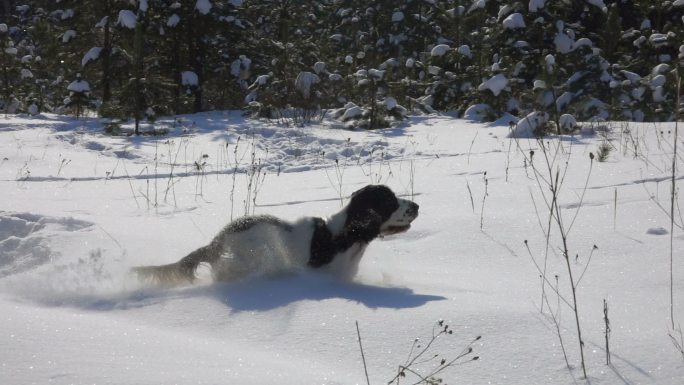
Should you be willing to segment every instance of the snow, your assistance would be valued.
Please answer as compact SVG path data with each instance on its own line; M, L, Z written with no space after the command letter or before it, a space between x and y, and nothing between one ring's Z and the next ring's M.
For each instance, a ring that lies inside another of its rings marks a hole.
M67 90L76 93L83 93L88 92L90 91L90 87L88 82L82 79L77 79L69 84L67 87Z
M321 72L325 71L326 65L324 62L319 62L321 61L314 63L313 68L313 69L316 74L320 74Z
M397 100L393 97L386 97L384 101L385 108L389 111L390 110L392 110L398 106Z
M204 15L208 14L213 6L209 0L197 0L195 8L199 12Z
M457 49L457 53L461 55L465 56L469 58L472 58L472 55L470 47L467 45L462 45Z
M300 72L295 80L295 87L302 95L305 100L307 100L310 98L311 90L311 86L320 83L320 78L316 74L306 71Z
M352 105L345 106L345 110L341 118L342 121L346 121L360 117L363 113L363 109L360 107L356 105L350 104Z
M431 56L435 57L435 56L439 57L443 56L448 52L450 48L448 45L444 44L439 44L432 48L431 52Z
M76 37L77 34L75 30L66 30L62 36L62 42L65 43L69 43L72 39Z
M498 96L504 89L508 84L509 81L504 74L496 74L486 81L479 85L478 90L482 91L489 90L495 95L493 96Z
M21 79L29 79L34 77L33 73L27 68L22 68L20 72Z
M569 114L564 114L559 117L559 124L561 128L567 131L571 131L573 130L578 126L576 118L573 115Z
M8 27L7 24L3 23L0 23L0 33L6 33L8 31Z
M391 21L394 22L399 22L403 21L405 17L402 11L396 11L392 14Z
M526 28L526 25L523 18L522 14L518 13L513 13L507 17L502 21L504 29L519 29Z
M181 84L187 87L197 87L199 84L199 78L197 74L195 72L191 71L183 71L181 74Z
M675 0L672 4L673 6L678 7L680 6L684 6L684 0Z
M542 9L544 8L546 0L530 0L528 8L530 12L537 12Z
M574 40L570 36L563 32L560 32L555 35L554 42L556 49L556 51L562 54L565 54L571 52L573 48Z
M585 0L591 5L593 5L599 8L603 13L607 12L607 8L603 0Z
M666 73L666 72L670 70L670 65L664 63L660 63L662 64L657 65L652 69L652 73L653 75Z
M107 25L109 18L109 16L104 16L99 22L95 24L95 28L103 28Z
M129 29L135 29L137 22L137 16L133 11L129 10L121 10L118 15L117 24Z
M464 118L470 120L477 122L481 122L485 120L492 111L491 106L484 104L474 104L476 105L469 106L464 113Z
M479 9L484 9L486 6L487 0L473 0L473 2L469 8L468 9L467 13L469 13L475 11Z
M547 123L549 118L547 113L537 111L533 111L519 121L517 123L511 132L509 136L512 138L533 138L536 130L540 128L543 124Z
M414 340L429 341L435 321L443 318L454 334L435 341L435 353L452 358L477 336L483 337L472 345L479 359L441 372L446 384L582 384L573 319L567 306L562 308L560 324L572 369L567 369L548 309L540 313L541 283L525 244L542 264L546 238L540 228L548 219L538 180L523 155L534 150L534 165L545 170L541 146L565 145L557 163L563 176L558 208L571 225L572 266L581 274L594 243L598 247L579 286L578 297L589 377L592 385L635 384L681 385L684 367L667 334L669 311L669 220L655 203L669 201L669 174L661 165L671 164L674 124L604 123L614 129L595 137L578 135L536 140L506 138L510 126L475 123L442 115L413 116L407 125L386 130L350 131L334 129L334 121L303 127L281 127L273 121L249 121L238 110L159 118L154 125L170 130L168 136L103 136L99 118L72 118L47 114L34 117L11 115L0 124L0 384L36 384L366 384L355 326L358 320L371 384L387 383L406 360ZM270 278L255 277L232 283L211 283L204 276L196 286L159 289L145 288L129 275L131 265L170 263L209 241L247 199L249 159L252 148L267 173L256 200L255 212L293 219L305 215L326 216L340 209L339 195L346 199L358 188L378 180L420 204L420 215L408 232L374 241L368 248L353 282L340 282L322 273L306 272ZM562 295L568 295L565 259L557 252L560 240L554 230L551 236L547 269L552 280L557 273ZM610 306L612 366L605 365L602 304L605 298ZM605 140L617 147L606 162L589 161L589 156ZM675 258L674 281L676 299L684 289L684 268ZM626 133L639 139L640 157L635 157L620 140ZM233 205L230 198L235 150L239 161ZM682 250L683 231L674 228L674 250ZM203 175L193 166L199 158L207 162ZM682 320L684 309L675 301L675 316ZM340 184L335 182L336 164L344 174ZM557 296L546 290L555 312Z
M83 68L84 67L89 63L88 62L97 60L98 59L102 49L102 47L92 47L83 57L81 63Z
M383 79L386 72L385 70L381 70L375 69L371 68L373 69L368 70L368 75L373 78L377 80L381 80Z
M622 70L621 73L628 80L633 84L638 84L641 80L641 76L633 72L628 71L626 70Z
M168 19L166 25L169 27L173 27L177 26L180 22L180 16L174 13Z
M244 55L240 55L238 59L234 60L231 64L231 68L230 73L235 77L242 78L244 74L249 72L251 65L251 60Z

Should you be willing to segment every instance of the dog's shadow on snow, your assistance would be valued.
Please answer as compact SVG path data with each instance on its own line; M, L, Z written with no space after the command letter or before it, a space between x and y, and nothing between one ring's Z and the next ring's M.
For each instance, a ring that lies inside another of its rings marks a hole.
M209 298L222 303L233 312L254 311L266 311L283 307L299 302L310 301L342 300L360 304L373 309L384 308L397 309L416 308L433 301L447 300L442 296L415 293L411 288L376 286L372 284L342 281L326 274L307 272L277 277L258 277L231 283L213 283L173 289L143 287L118 293L104 294L61 292L48 294L39 291L36 295L27 294L22 297L49 306L68 306L97 311L105 311L147 307L169 301L197 298Z
M220 283L194 289L189 289L187 294L191 295L196 289L198 295L208 295L223 303L235 312L248 311L266 311L302 301L322 301L330 299L341 299L361 304L369 308L387 308L398 309L419 307L433 301L446 300L442 296L419 294L408 288L375 286L362 283L341 281L327 275L308 273L275 278L256 278L235 283Z

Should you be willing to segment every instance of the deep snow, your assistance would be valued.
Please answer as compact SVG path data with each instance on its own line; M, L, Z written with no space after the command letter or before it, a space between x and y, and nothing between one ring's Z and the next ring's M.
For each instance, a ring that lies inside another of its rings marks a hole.
M535 163L543 166L537 141L507 139L508 125L484 125L442 116L416 117L403 127L371 132L349 132L328 123L301 128L287 128L268 121L245 121L236 111L185 116L158 120L157 127L169 129L168 136L114 137L103 135L98 119L77 119L48 115L35 117L13 116L0 120L0 384L343 384L366 383L354 322L359 321L371 384L387 383L405 361L415 338L428 341L437 319L445 319L455 334L439 339L433 351L449 359L477 336L483 337L472 346L479 359L447 370L440 375L450 384L582 384L572 312L563 306L560 315L565 346L573 369L568 371L548 312L540 313L541 281L522 241L527 240L538 261L542 260L545 239L539 223L546 223L545 207L532 170L516 147L535 150ZM579 304L591 384L682 384L684 362L669 340L669 219L657 205L668 206L673 124L611 124L612 133L562 138L569 162L560 200L564 215L570 218L581 207L568 239L576 275L582 272L593 245L599 246L579 286ZM340 209L340 198L368 183L385 183L421 204L421 213L410 232L373 242L367 251L355 282L343 282L312 272L272 278L256 277L233 283L202 282L194 287L166 289L143 288L127 272L134 265L172 262L205 243L230 219L246 212L268 213L291 219L304 215L326 216ZM683 231L675 229L675 318L684 319L684 262L681 258ZM558 274L562 293L567 296L567 276L556 236L552 237L548 277ZM612 366L604 365L603 299L610 305ZM608 138L615 148L606 162L589 161L589 154ZM245 207L250 171L259 170L257 199ZM588 188L582 201L583 186L591 170ZM557 298L549 291L554 310Z

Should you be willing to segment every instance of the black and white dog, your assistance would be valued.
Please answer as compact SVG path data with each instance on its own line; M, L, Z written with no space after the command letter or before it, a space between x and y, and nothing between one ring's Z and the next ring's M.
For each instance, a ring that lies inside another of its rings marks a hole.
M305 217L291 223L272 216L250 216L239 219L229 224L219 232L209 244L194 251L175 263L159 266L145 266L133 268L139 277L164 286L191 283L196 279L196 271L201 263L209 263L214 280L222 281L239 279L253 275L267 275L298 270L307 267L326 270L342 278L351 278L356 274L360 260L368 244L375 238L407 231L411 223L418 215L419 206L413 202L398 198L388 187L381 185L368 185L352 194L349 204L326 220L318 217Z

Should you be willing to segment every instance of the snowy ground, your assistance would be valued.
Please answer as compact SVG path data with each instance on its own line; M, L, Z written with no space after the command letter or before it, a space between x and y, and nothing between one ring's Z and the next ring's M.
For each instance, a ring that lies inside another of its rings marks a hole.
M560 306L561 333L572 369L567 369L550 312L540 312L542 283L523 241L527 240L536 260L543 265L547 211L531 167L521 153L535 150L535 166L545 167L536 141L507 139L508 125L490 126L439 116L414 118L406 127L374 132L349 132L328 127L284 128L265 121L246 121L236 113L209 113L158 121L171 132L163 137L113 137L102 135L98 121L50 116L1 118L0 132L0 384L366 384L355 324L359 323L371 384L386 384L407 359L415 338L426 344L438 319L444 319L454 333L439 339L430 351L450 360L479 335L473 353L439 375L449 384L582 384L574 319L569 307ZM669 339L669 218L658 205L669 208L670 171L674 125L613 124L609 135L563 137L565 154L558 159L562 167L569 158L560 201L567 223L580 211L568 237L575 278L583 272L594 244L598 246L579 285L578 294L589 380L593 384L682 384L684 361ZM232 218L248 212L272 214L291 219L304 215L326 216L340 209L340 198L371 182L384 183L421 204L421 213L410 232L371 243L354 282L341 282L314 272L220 284L203 282L193 287L162 290L142 287L127 273L130 266L172 262L205 243ZM674 234L676 320L684 320L684 235L678 228ZM552 282L557 273L562 294L569 298L568 277L555 231L550 244L547 275ZM610 306L612 367L605 365L603 298ZM606 162L590 161L588 154L609 138L614 148ZM554 312L559 297L546 287ZM434 361L415 368L422 373L440 363ZM249 180L258 190L247 198ZM260 176L248 176L256 166ZM581 198L589 174L587 193Z

